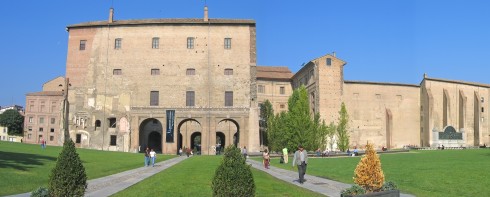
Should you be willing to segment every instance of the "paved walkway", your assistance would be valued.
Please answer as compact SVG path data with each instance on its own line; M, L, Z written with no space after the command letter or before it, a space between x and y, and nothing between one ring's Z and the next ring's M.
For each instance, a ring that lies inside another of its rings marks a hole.
M174 165L187 158L187 157L182 156L160 162L154 165L156 167L142 167L131 170L126 171L116 174L91 180L88 181L88 186L84 196L95 196L93 197L109 196L125 189L149 177ZM30 197L30 192L16 195L12 195L11 197Z
M269 169L265 169L262 162L256 161L251 159L247 159L247 163L251 164L251 166L257 169L267 173L277 178L298 186L327 196L336 197L340 196L341 190L351 187L351 185L315 176L305 174L305 179L308 180L301 185L298 181L299 176L297 171L286 170L272 166L271 165ZM400 193L400 196L405 197L414 197L413 195L405 194ZM284 165L292 165L291 163Z

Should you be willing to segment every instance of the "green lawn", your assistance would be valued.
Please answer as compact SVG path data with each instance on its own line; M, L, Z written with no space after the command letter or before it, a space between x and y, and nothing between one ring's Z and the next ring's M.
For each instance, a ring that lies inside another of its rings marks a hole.
M50 173L55 164L62 147L48 146L45 150L41 149L39 145L15 143L0 141L0 196L29 192L40 186L47 186ZM144 156L140 154L82 149L77 149L77 152L80 156L85 167L88 179L93 179L132 169L143 166ZM159 156L157 161L162 161L175 156Z
M222 157L218 156L194 156L153 176L114 195L115 196L203 196L212 196L212 192L211 185L215 170L220 163ZM256 196L323 196L321 195L277 179L265 173L252 168L256 189Z
M428 196L432 197L441 196L487 196L490 192L490 149L472 149L468 150L453 150L411 151L408 153L386 154L380 154L382 166L385 176L385 180L391 180L395 182L403 192L412 194L423 197ZM307 174L323 177L346 183L353 184L353 178L354 170L361 157L343 157L341 158L310 158L307 171ZM273 166L291 170L291 165L292 157L289 157L290 163L286 165L279 163L279 158L273 158L271 162Z

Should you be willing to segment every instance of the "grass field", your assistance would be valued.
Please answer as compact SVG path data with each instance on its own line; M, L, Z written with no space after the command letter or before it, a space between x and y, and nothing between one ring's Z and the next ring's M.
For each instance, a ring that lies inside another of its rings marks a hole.
M47 186L50 173L55 164L62 147L48 146L45 150L41 149L39 145L14 143L0 141L0 196L29 192L40 186ZM85 167L88 179L93 179L132 169L143 166L144 156L140 154L82 149L77 149L77 152L80 156ZM159 156L157 161L162 161L175 156Z
M212 196L212 192L211 185L215 170L220 163L222 157L214 156L196 156L183 161L177 165L163 171L133 186L114 195L115 196L202 196ZM256 189L256 196L323 196L275 178L265 173L252 168Z
M470 149L468 150L451 150L411 151L408 153L386 154L380 154L383 169L385 176L385 180L391 180L395 182L403 192L412 194L423 197L450 196L490 196L490 149ZM353 184L353 178L354 171L361 157L343 157L341 158L310 158L307 171L307 174L331 179L346 183ZM279 164L279 158L273 158L271 162L273 166L291 170L291 163L292 159L291 156L289 165Z

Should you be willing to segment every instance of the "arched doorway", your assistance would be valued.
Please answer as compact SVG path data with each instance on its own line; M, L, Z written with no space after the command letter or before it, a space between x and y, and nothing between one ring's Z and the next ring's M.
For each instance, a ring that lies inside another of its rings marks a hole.
M190 145L191 149L195 149L197 150L196 154L200 154L201 148L201 132L194 132L191 136L190 140Z
M240 132L239 125L235 120L231 119L224 119L220 121L219 120L217 127L217 131L222 132L226 138L227 137L229 138L225 141L228 141L228 144L225 144L225 146L229 145L231 143L235 145L236 146L238 146L240 141Z
M221 132L216 132L216 152L217 154L221 154L221 151L222 153L224 149L226 145L225 141L226 142L225 134Z
M161 134L155 131L154 131L150 133L148 141L148 146L150 149L154 149L157 152L161 152L162 150L162 138Z
M201 125L197 120L190 118L189 119L185 119L179 122L177 129L178 134L177 145L177 150L181 148L184 150L184 148L189 148L189 146L192 150L195 146L193 139L195 138L197 134L195 133L199 133L199 136L201 136L200 134L201 130L202 130ZM199 145L201 141L200 137L199 138Z
M162 152L162 135L163 129L162 125L160 121L154 118L148 118L150 119L146 119L140 124L139 131L139 138L140 152L145 152L143 151L147 148L145 147L152 148L158 152Z

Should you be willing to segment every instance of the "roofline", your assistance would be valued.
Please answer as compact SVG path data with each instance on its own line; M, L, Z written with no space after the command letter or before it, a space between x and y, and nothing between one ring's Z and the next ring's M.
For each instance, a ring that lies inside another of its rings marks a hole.
M85 22L66 26L67 31L72 28L89 27L96 27L119 26L128 26L149 25L175 24L183 24L206 25L211 25L209 24L218 25L226 24L231 25L251 25L255 26L256 22L252 19L209 19L209 21L205 21L201 18L166 18L162 19L147 19L125 20L114 20L111 24L107 21L95 21Z
M455 80L442 79L438 78L432 78L426 77L421 81L420 85L421 84L425 81L423 80L429 80L433 81L444 82L460 84L475 86L481 87L490 88L490 84L484 84L472 82L461 81Z
M52 79L47 81L48 82L43 83L43 86L48 83L60 77L64 78L65 80L65 77L63 76L59 76L57 77L56 77Z
M385 85L400 86L415 87L419 88L420 86L421 85L411 84L396 83L388 82L378 82L360 81L354 81L344 80L344 83L355 84L359 84L376 85Z

